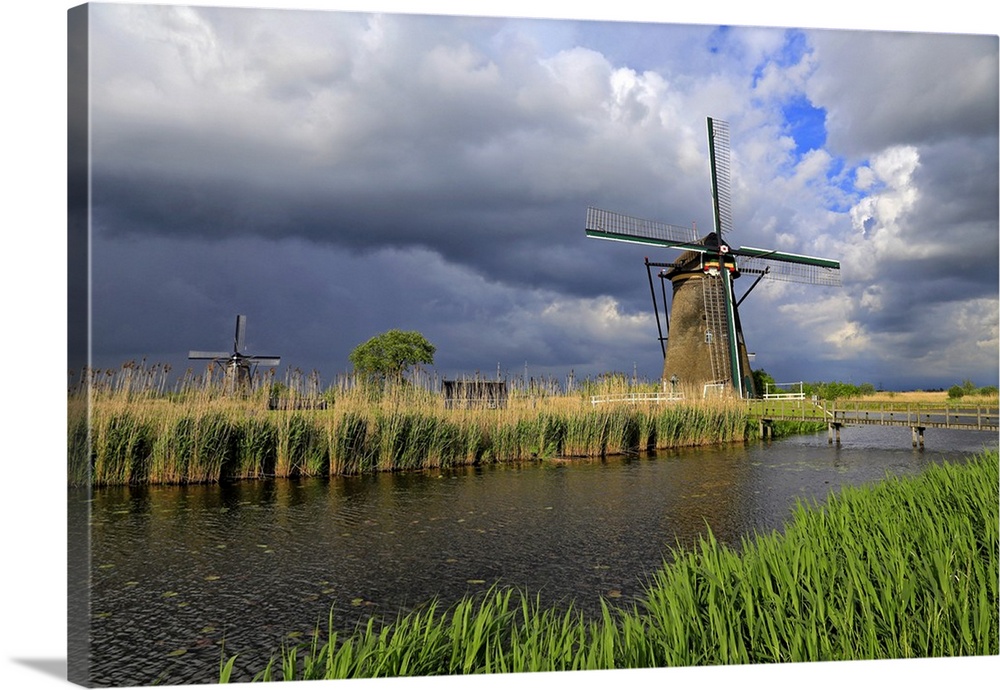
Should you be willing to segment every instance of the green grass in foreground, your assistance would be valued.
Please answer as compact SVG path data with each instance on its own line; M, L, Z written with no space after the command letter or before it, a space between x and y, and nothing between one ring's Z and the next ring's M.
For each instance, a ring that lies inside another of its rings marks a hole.
M958 466L946 463L909 478L890 477L880 483L833 493L824 505L798 506L785 531L746 539L739 550L719 544L710 534L691 549L675 549L669 562L651 578L645 597L628 608L612 608L602 601L602 616L589 618L573 608L550 609L517 590L496 588L443 610L434 602L381 628L372 623L348 636L336 634L332 614L325 639L318 629L310 645L290 646L256 675L256 680L374 677L868 659L998 654L998 454L989 450ZM228 682L237 659L233 656L220 667L220 682Z

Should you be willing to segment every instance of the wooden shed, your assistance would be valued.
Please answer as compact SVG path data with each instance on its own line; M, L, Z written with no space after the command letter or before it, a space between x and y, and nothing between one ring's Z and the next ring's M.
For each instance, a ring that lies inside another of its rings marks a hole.
M495 381L479 379L469 379L447 380L443 379L441 388L446 409L502 409L506 407L508 394L506 381Z

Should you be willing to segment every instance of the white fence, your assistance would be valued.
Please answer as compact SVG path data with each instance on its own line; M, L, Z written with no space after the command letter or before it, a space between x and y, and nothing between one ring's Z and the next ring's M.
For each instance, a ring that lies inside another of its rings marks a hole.
M653 393L638 393L590 396L592 406L605 403L618 403L622 402L629 403L661 403L678 401L683 399L683 394L671 392L657 392Z
M790 383L766 383L765 388L764 399L771 400L804 400L805 396L803 390L803 381Z

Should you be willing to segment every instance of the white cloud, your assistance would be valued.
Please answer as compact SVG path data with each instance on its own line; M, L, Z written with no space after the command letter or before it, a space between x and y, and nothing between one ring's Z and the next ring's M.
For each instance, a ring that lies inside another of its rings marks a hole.
M653 323L653 317L650 313L629 314L623 313L617 300L608 296L601 296L596 298L571 300L564 298L554 298L539 312L539 320L542 325L552 328L572 338L586 338L600 345L612 346L648 340L648 336Z
M869 340L861 325L851 320L845 310L843 295L838 292L814 292L801 301L787 303L780 306L781 330L786 336L780 350L794 359L796 350L808 351L822 359L845 360L859 357L869 348ZM806 297L800 293L800 298Z
M593 50L578 47L562 51L551 58L539 61L550 76L550 82L536 85L536 88L544 88L551 98L556 99L566 111L576 112L580 111L587 112L596 104L603 103L608 96L611 67L601 54Z
M864 242L851 246L857 248L850 253L855 261L866 266L863 276L869 279L873 278L878 262L890 254L896 258L925 255L927 247L917 247L909 236L905 225L921 194L914 183L913 176L919 165L919 154L914 146L890 147L872 158L871 164L857 174L867 189L873 192L859 200L850 210L853 227Z
M855 180L854 184L856 189L861 190L867 190L872 188L876 183L878 178L873 170L869 167L865 165L855 169Z

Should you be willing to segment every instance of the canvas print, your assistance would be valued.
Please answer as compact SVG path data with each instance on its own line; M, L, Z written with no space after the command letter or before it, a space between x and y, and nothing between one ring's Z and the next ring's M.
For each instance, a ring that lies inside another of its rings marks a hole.
M472 675L995 656L998 651L998 38L981 35L92 2L69 10L68 677L84 687L109 687Z

